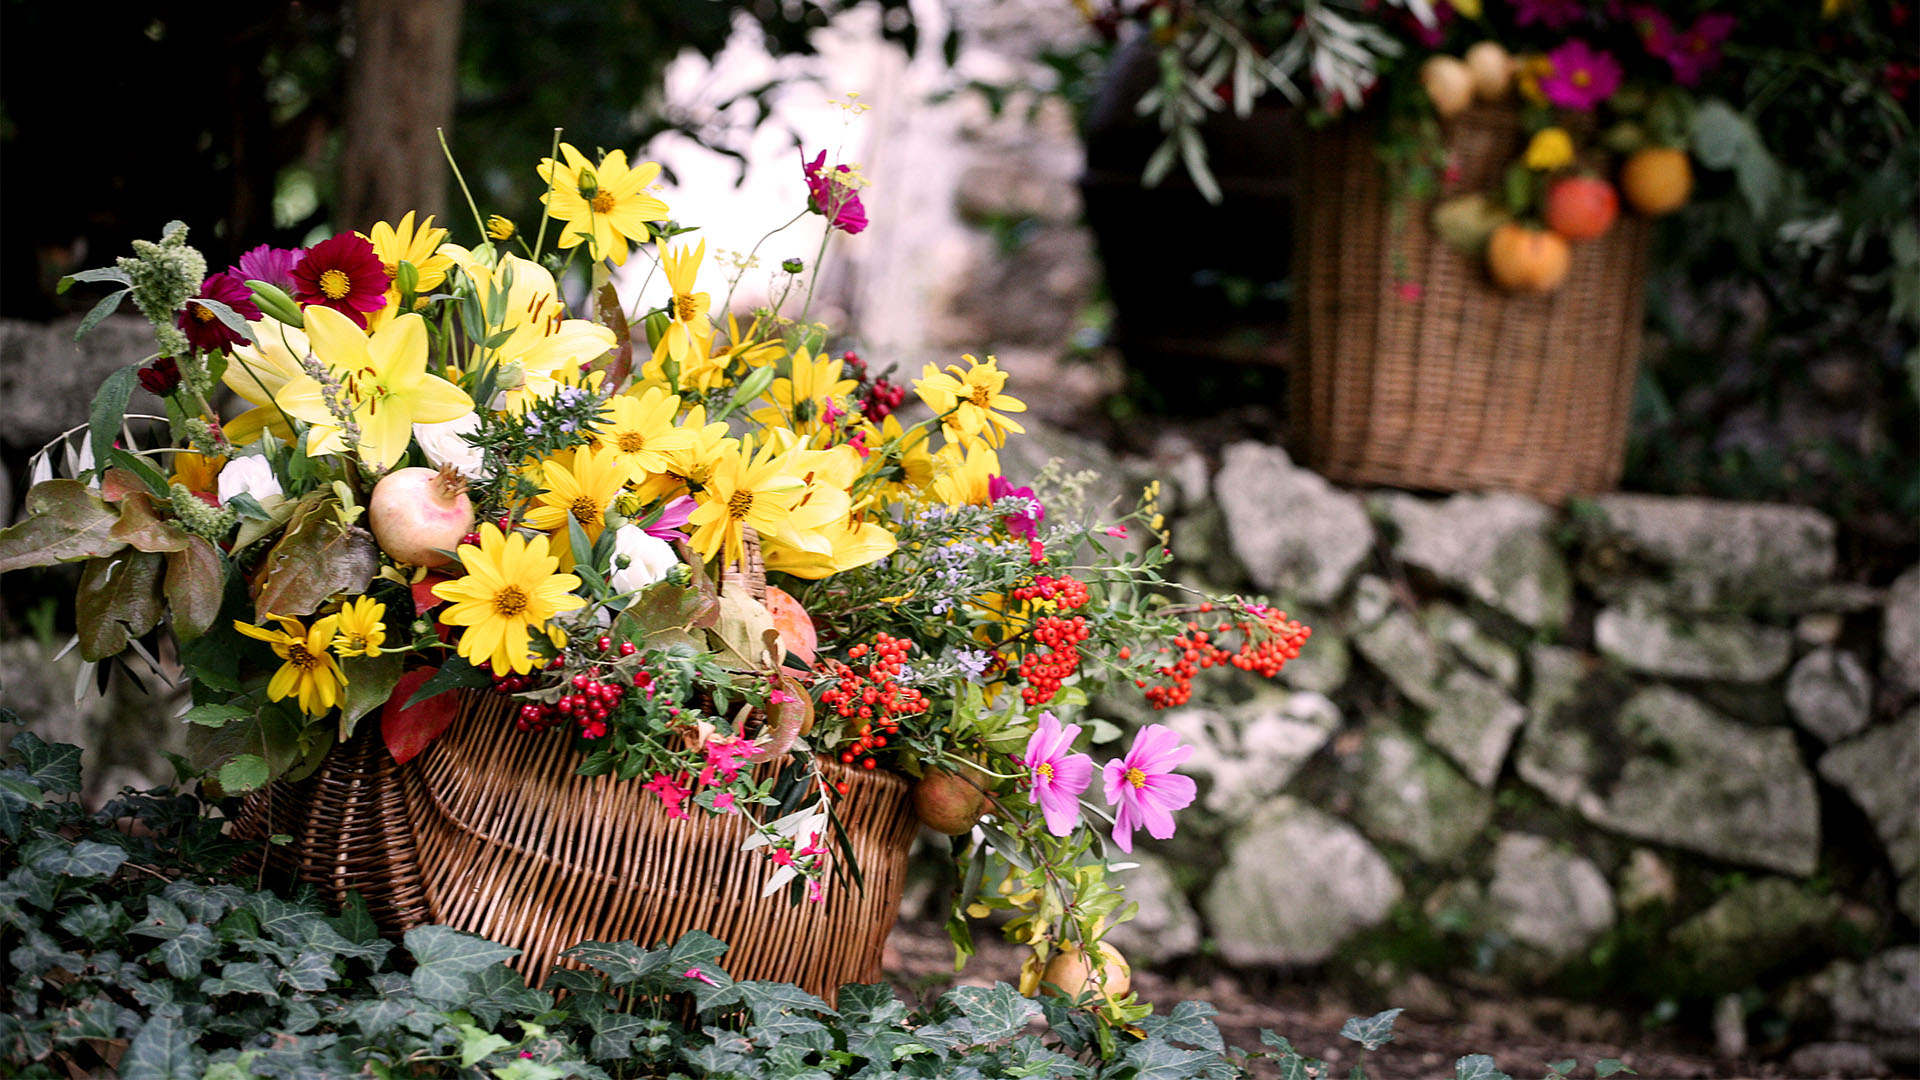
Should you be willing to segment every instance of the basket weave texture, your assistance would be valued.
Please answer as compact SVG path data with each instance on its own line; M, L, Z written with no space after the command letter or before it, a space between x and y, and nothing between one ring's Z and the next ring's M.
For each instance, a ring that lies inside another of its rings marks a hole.
M1429 204L1394 206L1379 161L1373 125L1361 118L1305 135L1295 254L1297 365L1291 394L1296 447L1310 466L1338 482L1443 490L1511 490L1559 503L1569 496L1611 490L1618 482L1641 341L1649 224L1626 213L1605 236L1573 247L1571 271L1560 289L1546 296L1518 296L1497 289L1481 264L1440 242L1428 228ZM1455 191L1499 191L1502 170L1522 151L1524 136L1513 107L1480 105L1449 122L1445 136L1460 174ZM1407 281L1422 287L1418 299L1403 298L1396 286Z
M908 852L917 828L906 780L890 772L850 769L826 758L818 759L828 781L846 781L851 791L837 802L840 830L858 859L865 888L839 874L821 902L790 905L784 890L764 898L759 894L775 868L763 852L740 852L749 829L738 815L670 819L662 803L635 780L577 775L578 754L559 733L531 736L514 730L508 700L475 693L447 730L406 770L406 793L433 920L523 950L512 964L537 986L565 949L586 940L656 942L701 928L731 945L722 965L736 978L791 981L830 1001L844 983L878 981L881 953L903 893Z

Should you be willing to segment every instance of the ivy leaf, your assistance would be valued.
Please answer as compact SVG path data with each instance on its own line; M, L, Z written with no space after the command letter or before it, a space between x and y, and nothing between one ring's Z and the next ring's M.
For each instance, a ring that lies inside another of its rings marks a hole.
M650 1019L623 1012L601 1011L587 1017L593 1033L589 1052L594 1058L619 1059L630 1056L633 1040L649 1031Z
M85 485L70 479L53 479L34 486L27 495L21 520L0 533L0 573L28 567L43 566L109 555L121 550L125 544L109 535L119 513Z
M1263 1029L1260 1034L1262 1044L1268 1048L1274 1061L1278 1068L1280 1080L1311 1080L1315 1074L1309 1069L1310 1061L1292 1046L1289 1040L1269 1030Z
M446 1005L458 1004L467 992L474 973L518 955L519 950L495 944L479 937L441 926L420 926L407 931L404 936L404 944L418 962L410 979L415 993L426 1001Z
M200 536L189 536L183 549L167 555L164 592L171 615L174 632L183 642L190 642L208 631L218 618L226 583L227 574L225 560L213 545Z
M848 1023L896 1023L906 1017L906 1007L898 998L890 986L883 983L870 984L848 984L841 987L838 997L841 1018Z
M636 983L666 971L670 955L665 950L650 950L632 943L585 942L561 954L567 959L579 961L605 974L613 988Z
M469 1024L460 1024L457 1029L459 1033L461 1062L462 1067L471 1068L495 1052L509 1048L512 1044L509 1040Z
M271 770L266 760L258 754L244 753L236 756L221 765L217 774L222 791L229 795L249 792L264 787L271 777Z
M1213 1019L1217 1014L1215 1007L1206 1002L1189 1000L1178 1002L1169 1014L1148 1017L1139 1021L1138 1026L1150 1036L1218 1052L1224 1052L1224 1041Z
M1135 1066L1134 1080L1185 1080L1198 1074L1196 1067L1218 1060L1217 1056L1203 1051L1178 1049L1158 1038L1148 1038L1127 1048L1123 1059Z
M792 984L755 980L737 983L741 1001L752 1013L756 1023L765 1024L784 1013L801 1010L828 1016L838 1015L825 1001Z
M157 626L164 612L161 588L163 557L154 553L125 550L89 561L81 577L76 595L76 620L82 659L96 662L122 652L130 640L141 636Z
M323 990L338 976L329 957L324 953L310 948L299 953L293 964L287 966L281 977L298 991L317 992Z
M162 941L154 950L164 963L169 973L176 979L198 980L203 962L219 950L219 945L208 927L200 923L189 923L174 936Z
M204 1069L205 1055L196 1045L192 1034L182 1018L180 1006L168 1006L155 1011L131 1041L119 1065L120 1080L180 1080L199 1077Z
M210 703L193 707L180 717L183 722L200 725L210 728L219 728L231 722L251 718L256 714L253 709L218 703Z
M1636 1071L1626 1066L1617 1059L1608 1058L1597 1061L1595 1067L1596 1076L1602 1080L1618 1074L1638 1075Z
M224 964L220 978L203 983L202 989L209 995L216 996L235 994L256 994L275 1001L280 999L272 969L268 964L262 961L241 961Z
M523 976L502 964L482 969L473 976L468 997L461 1006L485 1026L495 1026L507 1015L538 1015L553 1009L553 994L528 987Z
M1571 1073L1578 1065L1577 1059L1569 1058L1547 1064L1548 1070L1554 1075L1563 1077Z
M33 864L35 869L47 873L82 879L108 878L126 861L127 852L120 847L83 839L70 848L57 847L36 859Z
M981 1043L995 1043L1010 1039L1024 1029L1030 1020L1041 1015L1041 1009L1035 1002L1004 983L997 983L991 987L959 987L943 995L942 1000L955 1006L972 1024L977 1041Z
M674 974L695 967L710 974L725 974L716 967L716 962L729 948L726 944L705 931L691 930L682 935L668 950L667 966Z
M1397 1008L1384 1011L1365 1018L1357 1017L1348 1018L1339 1033L1342 1037L1358 1042L1368 1051L1376 1050L1393 1039L1393 1027L1396 1019L1405 1010Z
M1498 1069L1494 1059L1490 1055L1478 1054L1461 1057L1456 1062L1455 1080L1513 1080L1510 1076Z
M48 743L32 731L23 731L16 735L10 745L13 752L20 755L28 780L50 794L72 794L79 792L81 779L81 747L65 743Z

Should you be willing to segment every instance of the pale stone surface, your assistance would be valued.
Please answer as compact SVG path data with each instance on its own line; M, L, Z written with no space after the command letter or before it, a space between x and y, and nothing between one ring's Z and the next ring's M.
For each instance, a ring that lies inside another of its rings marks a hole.
M1645 848L1635 848L1620 873L1617 895L1622 908L1630 912L1655 903L1672 905L1678 897L1678 888L1672 868L1657 853Z
M1514 649L1482 628L1467 614L1447 603L1432 603L1421 612L1422 623L1432 637L1445 643L1476 669L1498 680L1509 691L1519 686L1521 668L1519 656Z
M1310 604L1328 605L1338 597L1373 546L1373 530L1358 498L1338 490L1312 471L1295 466L1282 448L1245 441L1226 448L1222 466L1214 480L1215 497L1225 515L1231 546L1252 580L1263 591L1286 593Z
M1204 916L1227 961L1236 964L1311 964L1323 961L1354 933L1379 923L1403 894L1402 885L1379 853L1351 826L1298 800L1282 796L1263 808L1228 844L1226 867L1215 879L1201 903Z
M1372 626L1394 609L1396 604L1391 585L1377 575L1363 574L1355 586L1349 609L1358 628Z
M1283 790L1299 768L1325 744L1342 721L1337 707L1323 695L1310 692L1289 693L1270 691L1245 704L1219 708L1196 706L1171 710L1160 720L1195 749L1181 770L1206 782L1201 805L1209 812L1229 818L1241 818Z
M1600 652L1636 671L1661 677L1739 682L1763 682L1781 673L1791 657L1792 633L1784 629L1752 623L1716 620L1657 611L1637 600L1623 607L1608 607L1595 618L1595 639Z
M1815 989L1825 998L1839 1032L1850 1037L1864 1037L1874 1042L1895 1041L1913 1054L1920 1043L1920 946L1907 945L1880 952L1860 963L1841 961L1829 966L1813 979Z
M1639 690L1607 723L1593 723L1536 714L1526 728L1517 763L1521 777L1560 804L1570 806L1598 826L1646 840L1678 846L1726 860L1802 875L1814 871L1819 847L1819 812L1812 777L1801 761L1793 735L1785 728L1760 729L1732 721L1670 687Z
M1310 626L1313 632L1297 657L1287 662L1280 675L1281 682L1292 688L1326 694L1335 693L1345 683L1351 668L1351 649L1347 638L1330 627L1327 620L1316 620L1309 614L1295 614Z
M1603 873L1587 859L1557 849L1549 840L1531 834L1509 833L1501 836L1493 858L1494 876L1488 891L1488 909L1494 926L1504 930L1516 940L1558 959L1577 953L1615 922L1615 907L1612 892Z
M1533 628L1556 626L1565 621L1571 604L1571 576L1549 533L1555 518L1548 508L1525 497L1505 493L1457 495L1439 502L1400 493L1386 493L1374 496L1370 505L1392 523L1397 533L1393 550L1396 557L1427 571L1481 601Z
M1886 593L1882 635L1883 675L1905 694L1920 693L1920 564L1904 572Z
M108 318L78 342L73 339L82 317L77 315L44 324L14 319L0 320L0 401L6 402L6 424L0 427L0 444L31 453L65 430L88 422L90 404L101 382L115 370L140 361L153 353L152 330L144 318L124 313L134 310L129 301L121 314ZM158 400L136 387L129 411L165 414Z
M1618 551L1619 560L1645 570L1665 571L1671 578L1670 597L1675 606L1698 612L1776 608L1799 609L1834 572L1837 562L1834 522L1824 514L1804 507L1719 501L1705 498L1618 494L1595 499L1596 516L1587 523L1592 542ZM1598 590L1607 593L1615 576L1604 571L1592 580Z
M1430 714L1424 730L1425 739L1452 758L1473 781L1483 787L1491 787L1499 775L1516 732L1526 720L1526 710L1508 696L1498 683L1465 668L1449 672L1439 687L1437 703Z
M1786 685L1786 700L1789 710L1800 725L1827 743L1833 743L1857 733L1868 723L1872 697L1872 681L1865 668L1850 652L1823 647L1803 657L1793 668Z
M1439 648L1411 613L1396 608L1354 636L1353 643L1359 653L1409 699L1426 708L1436 708L1440 701L1438 682L1443 672L1443 659Z
M1674 928L1668 939L1685 956L1693 968L1718 985L1730 989L1741 988L1783 952L1797 947L1832 923L1839 912L1839 901L1831 895L1817 895L1786 878L1766 877L1737 886L1709 907Z
M1190 954L1199 948L1201 937L1198 917L1186 897L1182 894L1163 860L1149 853L1137 851L1130 859L1141 865L1118 874L1125 900L1140 904L1134 918L1110 929L1105 939L1115 945L1134 963L1156 964Z
M1390 731L1371 735L1359 760L1359 782L1355 797L1353 819L1373 840L1405 846L1426 862L1445 862L1477 840L1492 817L1493 799L1412 736Z
M1896 723L1875 728L1826 752L1817 765L1821 776L1842 788L1867 813L1887 850L1894 869L1902 878L1898 904L1912 918L1920 921L1920 906L1914 902L1920 890L1920 707L1910 710Z

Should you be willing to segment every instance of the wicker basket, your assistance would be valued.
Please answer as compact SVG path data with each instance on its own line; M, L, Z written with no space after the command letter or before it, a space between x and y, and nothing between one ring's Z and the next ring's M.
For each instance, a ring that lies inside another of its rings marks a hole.
M1309 465L1336 481L1443 490L1505 489L1559 502L1571 495L1611 490L1618 482L1641 339L1649 226L1644 219L1626 213L1605 237L1576 246L1564 286L1549 296L1514 296L1495 288L1482 265L1438 241L1428 229L1428 205L1393 210L1370 122L1358 120L1306 135L1295 255L1297 368L1291 385L1295 445ZM1502 172L1522 149L1523 135L1512 106L1477 106L1451 122L1446 133L1464 191L1498 191ZM1418 299L1403 298L1395 285L1409 280L1422 286Z
M358 891L376 923L391 933L429 922L427 902L400 776L409 769L396 763L381 739L377 715L363 720L355 734L330 752L315 773L297 783L274 782L248 796L232 829L235 836L262 842L279 833L292 838L288 843L262 846L266 874L285 880L300 880L315 886L333 906L344 902L348 893Z
M586 940L657 942L702 929L732 946L722 963L735 978L791 981L831 1001L841 984L878 980L882 950L903 894L908 852L917 828L905 779L889 772L851 769L822 757L829 781L847 781L851 792L837 802L840 828L859 861L864 889L842 875L820 903L790 904L784 894L759 895L774 867L763 854L738 850L749 832L739 816L668 819L662 803L636 781L577 775L578 755L562 732L531 735L514 730L507 699L472 693L446 732L408 769L406 790L433 920L523 950L513 964L537 986L565 949Z

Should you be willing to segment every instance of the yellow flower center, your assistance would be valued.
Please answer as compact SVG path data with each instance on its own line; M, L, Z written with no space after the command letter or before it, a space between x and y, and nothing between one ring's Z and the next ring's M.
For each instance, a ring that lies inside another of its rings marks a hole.
M992 389L983 384L973 386L968 398L971 404L983 409L989 408L993 394Z
M517 585L511 585L501 590L496 594L493 604L496 614L506 617L517 617L529 607L529 599L525 592Z
M752 510L753 502L753 494L748 491L736 491L730 497L728 503L728 512L731 518L738 520L746 518Z
M303 643L293 642L288 644L287 661L303 671L310 671L319 665L320 661Z
M1136 767L1127 769L1124 777L1126 782L1137 789L1144 788L1147 783L1148 777L1143 771Z
M589 497L582 495L574 498L569 504L569 511L573 517L584 525L592 524L599 519L600 510L597 504Z
M1052 764L1044 762L1037 765L1034 770L1036 774L1048 780L1054 779L1054 770Z
M593 212L603 214L610 213L616 204L616 199L609 192L602 190L595 194L591 200L590 205Z
M688 322L697 315L698 311L693 295L675 295L673 302L675 311L675 317L682 322Z
M618 434L615 441L618 450L624 453L636 453L644 450L646 441L645 436L639 432L627 431Z
M346 272L338 269L328 269L322 273L319 279L319 289L327 299L336 300L346 297L351 290L351 281Z
M1583 88L1589 85L1592 80L1590 73L1584 69L1577 69L1570 76L1571 80L1575 85Z
M191 306L194 317L202 322L212 322L215 318L214 313L204 305L195 304Z
M389 264L383 263L383 269L389 280L393 280L397 278L397 264Z

